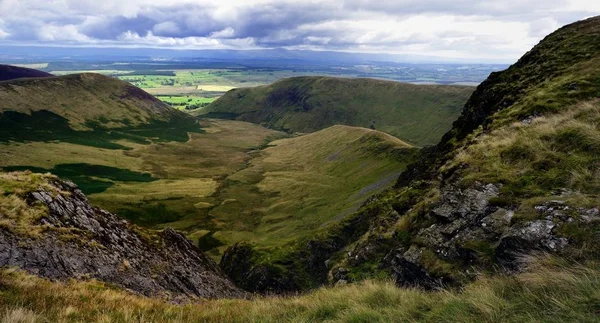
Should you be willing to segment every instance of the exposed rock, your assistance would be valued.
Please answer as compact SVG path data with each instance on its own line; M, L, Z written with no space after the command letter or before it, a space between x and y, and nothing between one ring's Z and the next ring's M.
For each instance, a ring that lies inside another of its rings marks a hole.
M434 278L430 275L424 267L419 264L422 250L412 245L409 250L405 252L401 249L393 253L390 263L390 267L392 272L392 276L397 285L404 287L419 287L427 289L434 289L442 286L442 280Z
M208 298L231 297L242 297L246 294L236 287L210 258L206 256L181 234L171 229L152 235L139 229L131 224L106 211L89 205L87 198L72 182L57 181L53 183L64 194L54 195L47 191L41 190L30 193L27 198L28 204L41 203L48 207L48 214L40 219L40 224L46 228L39 236L23 236L6 229L0 229L0 266L15 266L37 275L53 279L84 278L93 278L125 288L145 295L172 298L185 296Z
M493 184L489 184L484 186L479 185L473 188L470 188L463 190L454 186L451 186L445 190L442 196L441 201L433 210L433 214L448 220L453 220L459 218L465 218L472 219L474 215L479 215L483 213L488 206L490 198L498 196L499 192L499 188Z

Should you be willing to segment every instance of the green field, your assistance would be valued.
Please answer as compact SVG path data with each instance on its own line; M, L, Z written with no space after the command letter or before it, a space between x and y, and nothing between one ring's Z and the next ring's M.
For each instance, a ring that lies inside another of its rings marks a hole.
M182 110L191 110L200 109L205 107L217 99L214 97L205 97L191 96L187 95L185 96L157 96L157 98L166 103L177 109Z
M161 96L167 96L188 95L204 97L218 97L232 89L242 87L250 87L272 83L282 78L301 75L309 75L313 74L309 72L300 73L289 70L277 71L249 70L204 69L176 70L158 70L138 71L123 75L122 71L113 74L119 78L141 88L154 95Z

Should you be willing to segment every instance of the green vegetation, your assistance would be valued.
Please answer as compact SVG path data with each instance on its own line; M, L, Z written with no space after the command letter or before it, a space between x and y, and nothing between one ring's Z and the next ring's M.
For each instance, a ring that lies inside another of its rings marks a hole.
M51 169L45 169L33 166L13 166L3 167L3 170L7 172L28 170L37 173L51 173L62 178L68 179L74 182L87 194L101 193L113 185L113 182L107 180L126 182L149 182L157 180L148 173L144 173L134 172L129 170L99 165L94 165L79 163L77 164L58 164ZM97 180L101 178L104 180Z
M14 172L12 173L0 173L0 229L5 229L24 236L34 237L40 233L44 229L38 222L40 218L48 213L47 207L42 205L29 205L26 201L26 195L41 188L47 191L51 194L57 194L61 193L53 186L48 183L57 177L47 174L33 174L30 172Z
M385 132L418 146L432 145L437 143L443 134L450 129L452 123L459 115L462 107L474 89L473 87L433 85L417 85L370 79L353 79L322 77L297 77L282 80L268 86L236 89L231 91L200 112L208 117L223 117L226 113L233 119L259 123L271 128L295 132L312 132L338 124L371 128Z
M224 187L218 192L222 202L210 210L209 214L220 223L211 237L223 241L225 247L240 241L250 241L260 246L279 246L314 234L316 230L330 223L339 221L357 210L365 200L384 189L390 187L404 167L413 160L417 150L396 138L374 130L344 126L334 126L308 135L271 142L267 148L257 153L246 168L227 177Z
M63 118L73 130L82 131L89 131L97 128L110 129L135 127L147 125L153 123L192 119L182 113L171 108L149 94L122 81L97 74L75 74L58 77L51 77L32 79L24 79L0 82L0 112L5 113L9 111L22 114L29 114L33 112L46 111ZM38 132L45 130L38 127L32 127ZM35 126L45 126L41 124Z
M172 70L144 70L132 72L125 74L119 72L112 74L119 78L145 90L152 94L162 96L175 96L186 95L212 97L217 97L234 88L248 86L255 86L269 84L282 78L297 75L296 72L283 70L277 71L272 71L237 69L174 69Z
M426 292L415 289L399 289L389 282L370 281L338 287L324 288L301 296L256 298L251 300L211 300L181 305L175 305L126 293L96 281L80 282L52 282L7 268L0 273L0 282L3 287L0 293L0 316L4 322L140 322L333 322L395 322L400 321L433 322L546 322L596 322L600 300L600 266L595 261L582 265L567 265L551 259L541 259L531 265L532 270L512 277L481 277L475 282L458 291L447 290L434 292Z
M600 170L596 162L600 153L600 130L597 126L600 121L600 100L594 100L580 103L557 114L535 118L529 123L517 122L479 137L475 143L461 151L455 159L456 163L469 165L469 170L463 181L484 181L504 184L502 191L507 198L513 197L528 198L543 196L555 190L567 188L582 194L600 194Z
M207 106L215 100L217 99L213 97L201 97L191 96L157 96L157 98L166 103L178 109L193 110L203 108Z

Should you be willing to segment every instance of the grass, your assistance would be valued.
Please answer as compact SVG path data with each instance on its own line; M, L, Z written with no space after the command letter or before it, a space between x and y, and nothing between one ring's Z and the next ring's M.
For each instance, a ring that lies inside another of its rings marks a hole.
M475 282L458 291L447 290L432 292L426 292L414 289L400 289L386 281L368 281L345 286L325 288L303 295L287 297L260 297L250 300L213 300L181 305L168 304L158 300L136 296L95 281L83 282L52 282L11 269L4 269L0 274L0 312L5 322L82 322L249 322L395 322L402 321L435 322L536 322L544 321L561 322L595 322L600 308L600 268L596 262L570 265L547 259L533 266L530 271L511 277L481 277Z
M567 188L583 194L600 194L600 172L598 155L600 155L600 130L597 126L600 121L600 100L582 102L564 110L560 113L533 119L530 124L518 122L478 137L475 143L461 151L456 158L457 163L469 165L469 171L464 178L465 181L475 181L496 182L504 184L502 190L505 195L509 194L524 198L543 196L552 191L561 188Z
M474 89L473 87L433 85L418 85L370 79L352 79L325 77L297 77L281 80L269 86L237 89L229 92L201 112L211 116L221 116L225 113L230 114L232 118L266 125L271 128L303 133L316 131L337 124L373 128L388 133L417 146L433 145L437 143L443 134L451 128L451 124L459 115L462 107Z
M70 127L75 130L90 130L90 123L101 124L103 128L121 128L146 125L152 122L185 119L184 115L162 103L145 92L116 79L96 74L75 74L66 76L19 80L0 83L0 111L12 111L24 114L29 114L36 111L49 111L67 120Z
M122 149L108 149L63 142L15 142L2 144L0 167L9 170L29 169L41 172L51 172L76 182L95 204L144 226L155 228L173 227L184 232L216 257L228 246L235 242L251 240L261 245L282 245L333 222L338 221L354 211L369 197L390 186L399 172L412 158L414 151L406 144L395 138L373 130L339 126L313 134L266 144L273 139L282 138L284 134L249 123L223 120L203 120L201 125L205 133L191 133L186 142L164 141L135 142L124 139L110 141Z
M0 173L0 228L8 230L14 233L23 235L26 237L36 237L44 228L38 222L40 218L47 214L48 210L46 206L39 204L30 205L26 200L28 193L35 191L39 189L43 189L51 194L67 194L57 190L54 186L50 185L48 181L56 180L55 176L47 174L33 174L30 172L15 172L11 173Z
M282 245L288 242L305 237L330 223L338 221L357 210L366 199L391 185L401 170L411 161L416 151L409 145L389 135L373 130L344 126L335 126L312 134L273 142L250 161L248 167L228 177L224 188L219 193L223 201L209 213L221 223L220 230L212 236L228 245L240 241L249 241L262 246Z
M200 105L212 103L216 98L212 97L208 97L186 96L157 96L157 98L166 103L176 107L182 107L184 108L192 106L200 106Z

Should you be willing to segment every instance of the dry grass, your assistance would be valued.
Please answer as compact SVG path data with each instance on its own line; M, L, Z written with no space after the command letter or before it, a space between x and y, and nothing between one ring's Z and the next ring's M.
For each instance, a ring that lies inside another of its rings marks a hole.
M42 189L52 194L58 194L67 195L68 193L59 191L57 188L47 182L57 178L48 174L33 174L29 172L14 172L12 173L0 173L0 227L8 230L14 233L32 237L37 237L44 228L38 224L38 220L47 214L48 210L46 206L41 204L29 205L25 199L27 193Z
M518 122L478 137L475 143L460 151L453 161L454 165L460 164L468 165L469 171L465 173L465 181L499 182L509 186L512 193L526 197L546 194L556 188L569 188L577 192L593 194L600 192L600 169L597 158L600 150L600 100L581 102L558 114L533 119L531 124Z
M4 318L12 318L14 322L45 322L274 322L396 322L411 321L434 322L537 322L542 321L565 322L595 322L600 308L600 268L597 263L581 264L567 264L552 258L536 259L528 272L512 277L483 277L460 291L450 291L426 292L414 289L400 289L388 282L370 281L332 288L323 288L304 295L292 297L259 297L252 300L212 300L184 305L171 305L156 299L144 298L113 289L99 282L51 282L13 270L6 269L0 273L0 311L4 313Z

